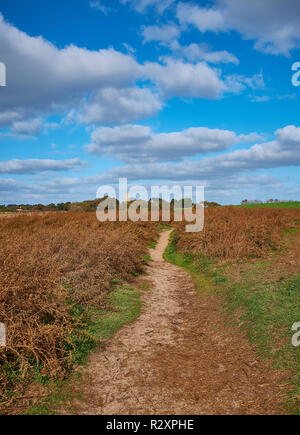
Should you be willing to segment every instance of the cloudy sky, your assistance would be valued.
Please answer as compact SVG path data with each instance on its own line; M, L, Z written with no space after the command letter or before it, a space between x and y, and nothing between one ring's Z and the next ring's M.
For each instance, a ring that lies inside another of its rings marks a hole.
M99 185L115 183L119 177L127 177L131 183L156 184L204 185L207 200L228 204L238 203L243 199L300 199L300 87L292 86L292 64L300 61L300 4L298 0L54 0L0 0L0 61L6 65L7 87L0 87L0 203L45 203L94 199Z

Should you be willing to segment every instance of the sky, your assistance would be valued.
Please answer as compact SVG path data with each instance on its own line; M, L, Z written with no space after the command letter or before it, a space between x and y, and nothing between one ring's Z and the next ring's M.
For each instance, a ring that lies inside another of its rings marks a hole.
M114 184L123 176L132 184L155 185L199 185L205 187L205 199L223 204L237 204L244 200L267 200L274 197L283 200L300 200L300 90L291 67L300 60L300 4L298 0L118 0L0 0L0 62L6 69L6 86L0 86L0 204L54 203L94 199L99 186Z

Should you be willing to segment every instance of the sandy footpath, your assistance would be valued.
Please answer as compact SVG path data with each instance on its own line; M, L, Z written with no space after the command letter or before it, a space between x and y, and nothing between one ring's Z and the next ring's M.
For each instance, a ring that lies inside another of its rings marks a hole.
M259 360L256 352L237 329L226 326L216 296L198 296L194 289L192 278L181 268L163 261L162 256L167 244L171 232L163 232L155 250L151 250L152 262L147 268L150 290L144 292L142 313L134 323L126 326L107 342L104 350L100 349L91 355L90 360L83 377L83 398L74 402L72 406L77 414L239 414L258 414L275 413L284 394L279 387L280 381L279 374L272 370L267 362Z

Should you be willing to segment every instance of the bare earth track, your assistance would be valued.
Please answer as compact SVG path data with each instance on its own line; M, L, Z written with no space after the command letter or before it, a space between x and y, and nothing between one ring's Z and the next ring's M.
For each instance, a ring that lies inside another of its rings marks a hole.
M276 413L283 396L280 386L280 375L271 368L267 362L259 360L257 353L238 329L225 326L224 317L220 312L218 299L214 296L200 296L195 292L192 278L182 269L163 261L162 256L167 244L171 232L163 232L155 250L151 250L153 262L146 268L151 282L150 290L144 292L142 313L136 322L125 327L106 343L106 350L100 349L91 356L83 381L83 398L72 404L76 414L140 414L259 414Z

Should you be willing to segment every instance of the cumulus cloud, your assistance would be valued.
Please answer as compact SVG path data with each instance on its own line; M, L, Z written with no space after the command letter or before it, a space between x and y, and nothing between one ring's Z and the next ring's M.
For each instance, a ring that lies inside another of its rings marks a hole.
M85 93L98 88L112 87L119 88L132 84L142 73L141 67L131 55L118 52L112 48L94 51L72 45L62 49L58 49L52 44L41 37L32 37L4 21L0 14L0 44L1 60L7 65L8 79L8 86L1 91L0 109L10 114L21 109L29 111L64 107L81 99ZM20 64L23 68L20 74Z
M25 138L25 139L30 137L39 135L42 131L45 132L49 129L57 129L60 125L57 123L50 123L46 122L41 118L31 118L23 120L17 121L12 122L10 130L8 133L5 133L6 136L13 136L21 138Z
M248 135L237 135L232 131L216 129L210 129L203 127L191 128L178 132L154 134L149 127L138 125L125 125L112 128L106 127L102 127L93 131L91 135L91 144L87 145L86 149L89 153L100 156L109 155L125 162L144 162L173 161L180 160L186 157L213 152L222 151L237 143L246 142L250 142L254 140L262 140L261 136L255 133Z
M253 76L249 77L243 75L235 74L229 75L225 77L225 84L228 92L233 93L240 93L244 91L244 90L248 88L252 90L262 90L266 87L263 73L261 70L260 73L254 74Z
M294 195L299 195L300 191L297 187L285 184L283 181L266 174L255 175L256 170L300 165L300 127L290 125L275 131L275 140L251 146L250 148L233 151L195 161L185 161L178 163L167 162L163 163L155 162L132 164L112 168L106 172L96 175L78 178L58 178L38 183L32 184L11 179L0 179L0 191L3 199L22 198L30 198L31 202L38 198L48 198L49 202L59 198L70 199L74 194L74 199L78 199L79 192L84 192L83 195L94 195L99 185L118 182L119 177L127 177L130 182L143 181L163 181L204 185L207 193L211 196L214 192L218 192L219 198L223 195L229 197L231 203L242 200L240 191L241 187L249 190L248 195L255 197L268 194L275 188L277 197L281 191L283 197ZM35 173L44 170L54 170L52 164L40 165L16 161L15 165L7 166L8 161L1 163L1 171L5 173ZM147 140L151 134L151 130L147 127L131 128L123 126L123 143L124 147L129 142L139 144L142 139ZM104 143L110 142L112 147L120 145L120 130L107 129L101 132ZM253 135L239 135L236 140L245 140L255 139Z
M12 124L11 131L15 133L27 135L38 135L41 131L43 124L41 119L39 118L33 118L35 119L31 119L24 121L17 121Z
M176 56L185 58L189 61L194 62L203 61L214 64L225 63L232 63L238 66L239 60L235 55L225 50L213 51L209 45L205 43L198 44L194 43L184 46L179 43L178 39L183 29L173 23L169 24L148 26L142 26L143 43L149 43L147 42L157 41L162 45L171 49Z
M156 84L167 98L174 97L216 99L222 98L225 93L240 93L248 88L253 89L264 89L265 85L263 71L250 77L234 74L223 77L220 70L209 66L206 62L188 63L181 60L170 58L164 58L161 63L146 63L144 69L146 76Z
M23 160L17 159L13 159L8 161L0 162L0 174L36 174L41 172L50 171L60 171L77 170L82 167L85 167L88 163L80 161L77 157L73 159L65 160L32 159Z
M257 103L259 103L269 101L271 100L271 96L265 95L259 96L253 95L255 96L250 96L251 101Z
M142 179L193 180L201 180L231 176L260 169L277 168L287 166L300 166L300 127L288 126L275 132L276 140L260 144L256 144L247 149L242 149L211 157L207 157L197 161L185 161L181 163L147 163L143 165L132 165L115 168L106 174L109 175L119 174L119 176L126 176L134 180Z
M174 3L174 0L120 0L122 4L127 4L134 8L137 12L144 13L150 8L154 8L157 12L161 14L162 13Z
M215 0L213 6L209 7L202 7L195 4L179 2L177 6L177 17L181 24L191 24L203 32L211 31L216 32L222 32L234 30L240 33L244 39L253 40L255 49L267 53L289 55L291 50L300 47L300 28L299 24L300 10L300 4L298 0L275 0L269 1L253 0L249 1L231 0Z
M101 12L105 15L107 15L111 10L112 9L105 5L104 5L98 0L91 0L89 4L91 8L96 9L96 10Z
M140 119L150 117L156 115L158 111L162 109L162 102L160 97L149 90L145 88L126 88L118 90L114 88L105 88L94 93L83 105L79 113L73 117L80 123L93 124L107 124L131 122Z
M165 42L164 43L174 40L176 40L180 35L181 31L177 25L173 24L164 24L166 25L161 25L143 26L142 28L143 42L145 43L153 41Z
M276 131L276 137L278 142L283 146L292 150L295 149L295 151L299 151L300 149L300 128L292 125L289 125Z
M34 119L40 116L44 116L52 111L61 115L71 110L77 111L80 106L80 119L84 122L108 122L109 116L111 122L120 123L129 122L149 116L153 116L162 106L161 98L167 98L175 96L212 99L221 97L227 89L220 71L212 68L205 62L188 63L181 60L167 59L161 63L151 62L139 64L132 55L119 52L112 48L93 51L73 45L60 49L41 37L31 37L5 21L0 13L0 44L1 60L6 63L8 74L8 87L1 89L0 112L0 126L15 123L14 130L38 130L37 121L30 127L28 119ZM207 53L202 46L197 56L209 62L236 62L235 58L226 52ZM158 91L140 86L141 81L147 82L150 80ZM90 107L83 103L87 98L88 94ZM195 47L189 47L186 52L195 51ZM167 38L168 29L163 37ZM22 65L22 74L20 74L20 65ZM26 122L27 126L19 123Z
M118 181L118 173L108 175L107 173L90 177L76 178L58 178L38 183L32 183L17 181L13 179L0 179L0 190L2 201L8 203L45 203L83 200L87 198L94 198L98 187L102 184L113 183ZM274 191L276 191L276 196L282 198L291 198L291 196L298 196L300 192L299 186L297 187L283 180L264 174L257 176L237 176L235 175L205 180L189 180L188 185L199 185L199 181L205 186L205 195L206 199L225 204L230 204L238 203L247 196L249 198L268 198L274 195ZM183 187L187 182L176 181L177 184ZM146 188L150 187L148 182L143 182ZM241 194L241 187L244 192Z
M0 126L4 126L13 122L21 119L22 118L22 114L19 111L15 110L16 111L4 111L0 112Z
M201 32L212 31L216 32L220 31L224 31L226 28L223 12L214 7L210 8L201 7L195 4L185 3L179 2L177 6L177 17L182 24L191 24L198 28Z
M185 58L191 62L200 61L202 60L208 63L216 64L223 63L232 63L238 66L239 62L237 57L233 54L225 50L215 51L211 50L209 46L205 43L199 44L192 43L192 44L185 46L178 46L178 49Z
M199 98L216 99L221 97L225 91L226 87L220 76L219 71L212 68L205 63L201 62L194 64L187 63L169 58L165 60L165 64L153 63L145 63L145 72L148 78L158 84L165 94L169 97L175 96L184 97Z

